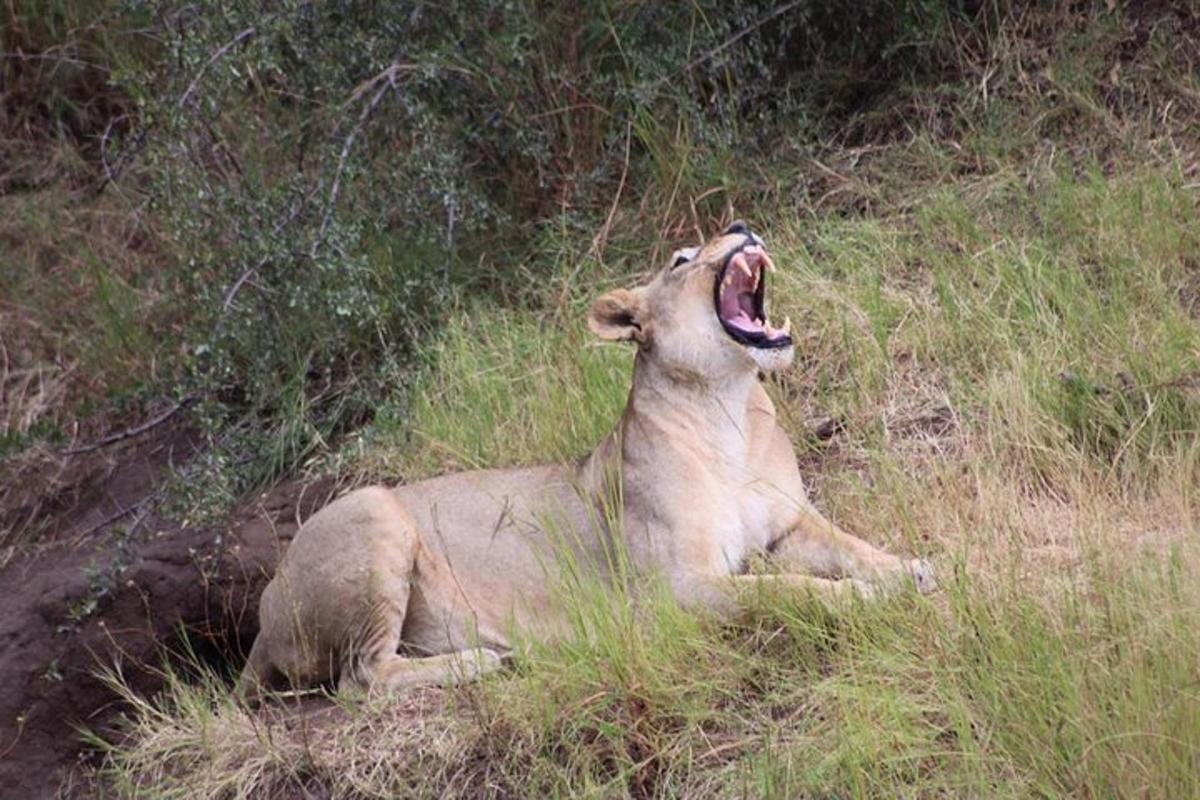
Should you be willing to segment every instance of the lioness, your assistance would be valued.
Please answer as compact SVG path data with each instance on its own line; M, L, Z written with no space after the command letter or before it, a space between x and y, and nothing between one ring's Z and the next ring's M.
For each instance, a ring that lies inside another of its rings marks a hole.
M336 500L303 524L260 601L261 626L240 683L247 692L283 681L304 686L335 678L339 687L384 688L467 679L497 666L514 623L552 636L563 616L555 589L556 547L571 549L571 562L611 571L614 545L638 571L658 571L680 602L721 613L736 606L738 589L753 583L779 584L833 596L913 579L922 593L935 587L927 562L901 560L839 530L809 504L790 442L776 420L774 405L758 381L759 372L788 367L795 355L787 321L778 329L767 323L764 273L775 268L762 240L740 220L702 247L679 251L647 285L612 291L596 300L587 323L601 339L636 342L637 350L629 400L617 427L593 452L574 464L459 473L394 488L362 488ZM748 557L763 554L773 573L746 575ZM611 522L614 498L619 498L620 521Z

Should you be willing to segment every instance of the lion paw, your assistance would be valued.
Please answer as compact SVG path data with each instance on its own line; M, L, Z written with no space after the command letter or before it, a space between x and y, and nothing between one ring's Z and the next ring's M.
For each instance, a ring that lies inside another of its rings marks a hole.
M938 586L932 565L926 559L914 559L908 562L908 571L919 593L924 594L929 594L935 591Z
M504 662L503 655L485 647L470 651L472 657L464 664L465 668L466 679L472 680L501 668Z

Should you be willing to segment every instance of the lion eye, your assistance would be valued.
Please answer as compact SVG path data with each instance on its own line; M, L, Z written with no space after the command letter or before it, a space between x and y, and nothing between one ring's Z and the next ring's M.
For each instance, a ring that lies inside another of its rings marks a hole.
M699 252L699 248L693 247L685 248L676 252L672 260L672 269L693 260Z

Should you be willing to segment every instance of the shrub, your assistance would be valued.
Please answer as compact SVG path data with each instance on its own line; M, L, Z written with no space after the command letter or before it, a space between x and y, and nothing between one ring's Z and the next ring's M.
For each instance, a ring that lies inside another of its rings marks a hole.
M391 9L363 3L154 2L137 8L157 20L166 51L152 74L128 74L122 84L137 103L146 144L142 159L157 210L165 218L180 265L175 292L188 303L186 390L206 395L212 428L242 453L234 461L256 463L260 478L293 467L325 438L367 419L382 395L403 389L394 379L418 342L435 331L441 308L460 286L502 294L522 289L514 277L539 261L531 253L547 225L564 225L586 241L627 184L655 199L644 219L669 221L677 198L701 196L698 215L719 217L734 199L763 189L746 167L745 153L768 151L781 136L796 137L821 103L846 105L863 92L861 80L848 92L829 76L865 73L894 80L906 69L890 49L915 26L941 25L950 15L943 3L876 3L828 6L744 0L733 3L656 4L597 1L576 5L464 0ZM838 71L813 70L840 61Z

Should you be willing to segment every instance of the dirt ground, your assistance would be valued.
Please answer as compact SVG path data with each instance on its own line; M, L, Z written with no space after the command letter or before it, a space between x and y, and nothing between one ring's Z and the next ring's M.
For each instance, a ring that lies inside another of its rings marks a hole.
M242 505L226 524L211 528L187 527L155 515L152 502L171 464L187 460L195 449L193 436L180 428L158 431L144 439L66 460L52 459L11 476L0 506L0 522L10 527L34 516L49 520L35 548L5 553L0 570L0 791L3 798L90 797L94 791L79 768L98 759L79 736L81 726L110 736L121 705L96 672L117 663L138 692L153 693L161 683L159 668L188 641L200 661L231 670L240 663L256 631L258 596L299 523L327 500L335 488L330 482L284 484Z

